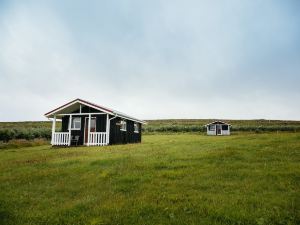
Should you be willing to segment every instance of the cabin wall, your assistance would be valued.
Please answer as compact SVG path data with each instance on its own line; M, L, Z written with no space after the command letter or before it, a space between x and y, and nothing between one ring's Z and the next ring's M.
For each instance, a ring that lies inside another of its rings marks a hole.
M84 143L85 121L87 119L84 119L89 117L87 115L77 116L78 115L72 117L80 117L81 119L81 129L79 130L71 130L71 136L79 136L79 140L78 144L81 145L85 144ZM107 117L106 114L102 114L104 115L95 115L91 117L96 117L96 132L106 132L106 121ZM62 132L68 132L69 130L69 116L64 116L62 119ZM88 127L88 123L86 126ZM87 127L86 130L87 132Z
M222 130L222 135L230 135L230 128L227 130Z
M81 119L81 129L79 130L71 130L71 136L79 136L79 140L78 145L83 145L84 137L84 116L73 116L76 117L80 117ZM69 132L69 116L64 116L62 119L62 132Z
M207 130L207 135L216 135L216 131L211 131Z
M127 124L127 130L125 131L121 131L120 129L120 125L118 125L120 122L121 118L116 118L111 120L110 129L110 139L109 143L112 144L117 144L136 143L140 143L141 141L141 124L139 124L139 133L135 133L134 130L134 122L129 120L125 120Z
M121 118L115 118L110 121L110 138L109 143L112 144L117 144L136 143L140 143L141 141L142 124L139 124L139 133L135 133L134 130L134 122L129 120L125 120L127 123L127 130L125 131L121 131L120 129L120 125L116 125L120 122ZM72 117L80 117L81 119L81 129L79 130L72 130L71 132L71 136L79 136L79 145L83 145L84 144L85 122L88 117L87 115L77 116L77 115ZM96 117L96 132L106 132L106 126L107 116L108 115L105 114L101 115L92 115L92 117ZM69 130L69 116L64 116L62 119L62 132L68 132ZM77 113L79 112L75 112L73 113ZM112 116L109 117L112 118Z
M209 130L209 126L208 126L207 127L207 135L216 135L216 130L216 125L210 125L210 126L214 126L215 128L214 130Z

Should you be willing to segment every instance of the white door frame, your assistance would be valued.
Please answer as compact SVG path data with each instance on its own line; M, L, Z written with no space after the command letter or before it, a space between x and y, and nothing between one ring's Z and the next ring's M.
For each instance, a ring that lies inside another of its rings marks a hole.
M85 138L86 138L86 134L85 136L86 132L86 127L88 124L87 120L88 121L87 119L89 119L89 117L84 117L84 124L85 122L84 127L84 133L83 144L86 145L87 144ZM97 127L96 122L97 121L96 117L91 117L91 121L93 119L95 119L95 131L96 129L96 125Z
M216 124L216 135L222 135L222 124ZM220 134L218 134L218 127L220 127Z

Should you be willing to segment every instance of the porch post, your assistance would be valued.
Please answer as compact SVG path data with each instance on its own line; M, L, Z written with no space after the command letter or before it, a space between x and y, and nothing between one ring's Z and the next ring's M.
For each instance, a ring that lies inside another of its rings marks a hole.
M72 119L72 115L70 115L69 120L69 135L68 146L72 145L71 144L71 131Z
M110 125L109 114L107 114L106 129L106 142L107 146L109 143L110 129Z
M88 139L87 146L91 145L90 144L90 133L91 119L91 114L89 114L88 127Z
M54 145L54 138L55 134L56 122L56 115L54 115L52 123L52 131L51 144Z

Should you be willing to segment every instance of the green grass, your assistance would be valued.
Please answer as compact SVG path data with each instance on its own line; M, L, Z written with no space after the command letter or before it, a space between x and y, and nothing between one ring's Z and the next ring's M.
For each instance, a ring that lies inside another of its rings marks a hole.
M130 225L137 224L263 224L300 224L300 133L285 133L253 134L244 133L226 137L209 137L197 134L143 135L143 144L134 144L102 147L52 148L48 145L28 148L4 150L0 150L0 223L5 224L126 224Z
M26 147L30 147L44 145L50 144L50 141L48 141L44 139L37 139L29 140L19 139L16 139L3 143L0 142L0 151L4 149L10 149Z

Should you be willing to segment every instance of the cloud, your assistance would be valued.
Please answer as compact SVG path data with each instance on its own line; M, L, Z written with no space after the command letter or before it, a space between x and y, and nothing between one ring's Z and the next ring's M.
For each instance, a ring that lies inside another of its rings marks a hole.
M300 106L293 103L300 95L297 85L300 81L299 74L300 45L299 16L294 9L300 5L293 2L283 3L279 1L184 1L158 1L144 2L131 0L125 1L107 2L91 1L87 4L77 1L58 1L44 2L30 1L26 3L7 3L2 11L0 18L0 67L0 81L3 86L0 91L0 103L6 106L0 112L0 120L32 120L43 119L43 113L60 104L78 97L114 108L144 119L166 118L259 118L299 119Z

